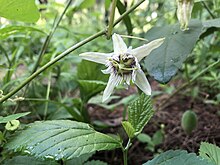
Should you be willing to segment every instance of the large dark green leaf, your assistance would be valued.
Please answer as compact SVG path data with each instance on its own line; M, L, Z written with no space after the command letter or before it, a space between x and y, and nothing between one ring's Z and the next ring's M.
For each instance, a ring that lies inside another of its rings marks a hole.
M133 28L132 25L131 20L129 16L130 15L125 15L127 16L123 17L123 22L124 22L127 29L128 34L131 35L132 33ZM117 1L117 6L118 10L121 15L126 11L126 7L124 6L120 0Z
M219 165L220 163L220 148L217 146L209 143L203 142L202 142L200 146L199 153L200 156L212 162L216 165Z
M35 4L35 0L0 0L0 17L4 17L11 20L21 21L26 22L31 22L29 23L35 22L39 19L40 15L40 14Z
M68 160L85 154L92 153L95 151L105 150L109 150L121 147L121 145L119 141L109 136L96 131L87 124L79 122L66 120L55 120L51 121L36 122L31 124L25 129L21 131L17 132L16 136L15 136L6 144L5 148L11 150L18 151L22 151L28 154L33 155L38 158L47 158L59 160L64 159Z
M27 163L31 165L60 165L56 162L51 160L39 160L33 157L25 156L16 156L14 157L13 157L10 159L4 161L3 164L4 165L27 165Z
M34 31L44 33L44 32L38 29L32 27L22 26L8 26L6 27L5 27L1 29L0 30L0 40L2 40L12 35L19 33L25 33Z
M200 35L202 32L202 23L198 20L192 20L189 25L189 30L185 31L181 31L179 28L180 24L171 25L160 27L155 27L150 30L147 32L145 37L149 40L165 37L165 40L163 44L158 48L153 51L150 55L145 58L144 63L144 68L146 68L151 76L152 76L158 81L163 83L167 83L177 72L179 68L181 68L183 63L186 59L193 49L197 40L198 40Z
M216 18L218 19L214 19L203 21L203 23L202 23L205 28L215 27L220 28L220 18Z
M132 102L128 107L128 121L134 129L137 134L139 134L147 123L151 118L152 117L154 112L153 107L152 105L150 96L148 96L143 93L139 96L139 98Z
M213 164L208 162L204 159L198 156L197 157L195 153L187 153L187 151L181 150L183 151L179 150L173 151L175 150L169 150L171 151L167 151L154 158L154 159L143 164L144 165L215 165Z

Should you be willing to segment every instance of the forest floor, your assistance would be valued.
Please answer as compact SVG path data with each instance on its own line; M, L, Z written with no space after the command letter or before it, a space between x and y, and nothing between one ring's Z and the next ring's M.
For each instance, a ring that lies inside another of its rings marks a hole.
M154 99L154 103L156 112L149 122L145 127L143 132L151 136L157 131L161 128L161 124L165 125L164 126L164 137L163 142L155 147L155 151L151 152L150 150L146 149L146 143L142 143L136 139L130 149L128 154L129 156L128 161L130 165L140 165L150 160L158 153L164 151L181 149L197 153L199 152L199 147L201 142L209 142L220 146L220 114L219 116L220 106L218 105L206 104L199 100L194 100L190 97L183 94L184 93L179 93L169 100L166 99L170 96L166 94L158 96ZM119 107L112 111L107 110L97 106L89 105L92 120L97 120L101 121L105 123L110 123L111 127L105 131L109 133L119 134L126 142L126 138L127 138L123 129L121 126L122 116L124 108L119 106ZM185 133L181 126L181 119L182 115L185 111L191 109L197 114L198 118L198 123L196 128L189 136ZM105 161L110 165L119 165L123 164L122 153L120 149L115 151L109 151L99 152L94 155L92 159L96 159ZM134 89L129 89L131 90L124 92L123 90L122 95L128 95L134 92ZM159 111L158 106L162 101L166 101L166 106L163 106ZM153 89L156 88L154 82Z

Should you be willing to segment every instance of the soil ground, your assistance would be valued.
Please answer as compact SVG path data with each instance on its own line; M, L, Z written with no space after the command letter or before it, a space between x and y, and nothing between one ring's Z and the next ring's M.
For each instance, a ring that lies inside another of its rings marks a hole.
M193 100L190 96L186 96L182 93L179 93L173 98L167 102L166 106L158 111L158 106L162 101L166 101L168 95L161 95L155 99L154 105L156 110L155 114L150 121L145 127L143 132L151 136L158 130L160 129L161 124L164 124L164 130L165 134L164 138L163 143L156 146L154 153L146 149L146 144L142 143L136 139L133 144L129 151L129 165L140 165L146 162L154 157L157 152L162 151L181 149L197 153L199 152L199 146L201 142L209 142L220 146L220 117L218 114L220 110L220 106L216 105L206 104L201 101L197 100L191 101ZM119 107L113 111L110 111L94 105L89 105L91 109L92 120L98 120L106 123L110 123L111 127L105 131L109 133L119 134L126 140L126 136L123 129L120 124L122 119L123 107ZM198 117L198 124L195 130L189 135L185 133L181 126L181 118L183 113L188 109L192 109L196 113ZM103 160L104 161L111 165L119 165L123 164L122 155L120 149L115 151L111 151L99 152L93 156L92 160L93 159ZM126 92L126 96L135 91L133 89Z

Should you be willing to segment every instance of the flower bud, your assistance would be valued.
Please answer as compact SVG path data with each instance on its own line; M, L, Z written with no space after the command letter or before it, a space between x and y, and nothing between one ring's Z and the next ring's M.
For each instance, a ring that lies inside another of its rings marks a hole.
M188 27L189 20L191 19L191 15L194 3L194 0L177 0L177 17L180 23L180 29L183 31L190 29Z

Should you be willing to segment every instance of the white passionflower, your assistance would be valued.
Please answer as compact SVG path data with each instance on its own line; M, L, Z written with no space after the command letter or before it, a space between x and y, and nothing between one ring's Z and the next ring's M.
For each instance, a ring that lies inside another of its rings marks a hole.
M150 95L151 95L151 88L149 83L144 73L141 69L139 62L145 57L150 54L151 51L158 47L163 43L164 39L164 38L157 39L147 44L137 48L133 49L130 47L128 48L122 39L119 34L113 34L112 38L113 42L114 52L110 53L87 52L85 53L80 54L80 55L83 59L87 60L106 65L107 69L101 71L105 74L110 74L110 76L106 87L103 94L103 102L107 100L110 96L112 93L114 89L114 87L123 82L125 84L130 85L130 81L132 80L132 82L136 84L145 94Z

